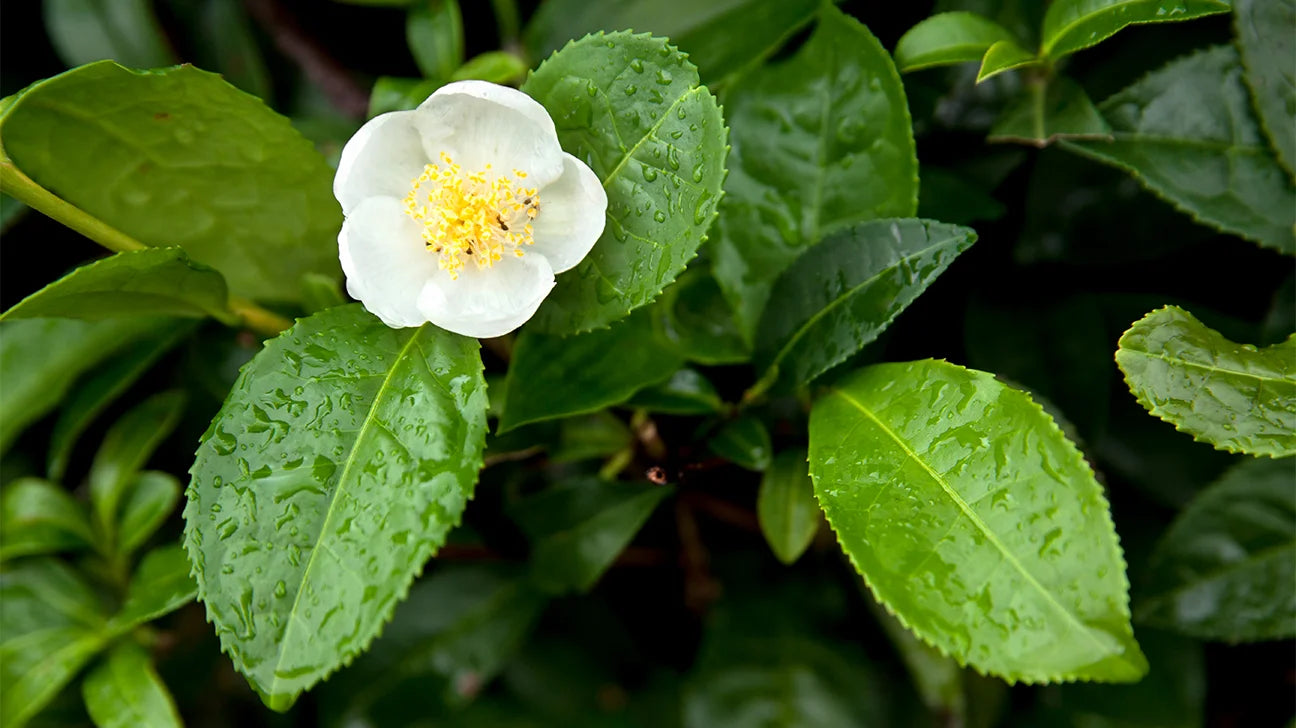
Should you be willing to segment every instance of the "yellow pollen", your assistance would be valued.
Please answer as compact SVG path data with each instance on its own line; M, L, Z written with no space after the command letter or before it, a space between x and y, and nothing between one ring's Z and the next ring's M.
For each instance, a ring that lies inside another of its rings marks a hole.
M489 268L506 255L523 256L523 248L533 244L533 222L538 214L540 201L537 189L522 186L527 173L514 169L512 177L494 174L489 164L481 171L467 173L444 151L440 156L441 164L427 164L404 200L406 214L422 225L421 235L427 249L437 255L439 267L455 280L469 259L480 269Z

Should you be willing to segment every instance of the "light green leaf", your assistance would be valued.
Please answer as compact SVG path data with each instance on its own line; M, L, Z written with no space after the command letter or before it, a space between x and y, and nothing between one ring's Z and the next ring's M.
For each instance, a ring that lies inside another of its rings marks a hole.
M3 150L19 172L92 218L96 225L151 246L180 245L196 260L220 270L235 294L273 301L296 301L298 280L306 271L337 275L336 235L342 216L330 189L334 171L287 120L213 74L188 66L148 72L133 71L107 61L78 68L28 87L0 118ZM14 184L8 191L21 199L26 188Z
M623 421L606 409L588 414L564 419L559 422L558 444L549 453L550 460L555 463L570 462L610 456L632 445L633 434Z
M376 80L371 93L368 114L370 118L386 112L414 109L431 95L435 90L441 86L443 82L433 79L419 79L382 76Z
M81 688L87 712L98 728L180 728L182 723L174 702L154 668L149 655L137 645L127 641L118 644L98 666L89 672Z
M330 308L346 304L348 300L342 292L338 278L314 273L306 273L300 283L302 294L302 306L308 313L315 313Z
M426 78L445 82L464 61L464 31L458 0L416 0L410 4L406 27L406 35L409 48L414 57L419 69Z
M0 316L0 321L23 318L58 317L91 320L143 315L190 317L212 316L226 323L237 323L237 317L228 309L228 291L222 274L207 266L193 262L181 248L158 248L116 254L81 267L24 299Z
M1251 92L1255 109L1280 162L1289 173L1296 173L1296 80L1291 72L1291 60L1296 53L1296 40L1290 30L1296 26L1296 0L1233 0L1238 47L1244 67L1244 78Z
M576 268L563 274L529 326L551 334L571 334L604 327L651 301L680 274L695 255L713 220L725 173L727 131L715 98L699 81L697 71L685 55L660 38L624 33L589 35L554 54L532 73L521 89L546 106L553 117L563 148L591 166L609 196L605 231L589 255Z
M42 709L106 643L101 607L91 589L73 570L55 558L42 558L25 561L0 572L0 630L0 692L5 697L0 703L0 726L15 728L23 724Z
M716 454L748 470L763 471L770 466L773 455L772 443L768 430L760 420L750 416L743 416L724 425L708 442L708 447Z
M157 619L178 609L196 598L198 589L190 570L190 563L179 543L155 548L144 555L131 579L126 599L120 611L110 620L107 628L112 635L121 635L142 624Z
M149 68L173 65L177 60L152 10L153 0L46 0L43 4L45 26L55 50L67 66L73 67L107 59L114 60L126 66Z
M128 348L98 366L75 385L66 399L54 424L50 440L47 469L50 478L57 481L63 478L74 447L84 430L159 359L193 331L196 326L195 322L175 320L161 327L154 333L137 340Z
M1296 460L1247 459L1241 462L1193 500L1176 519L1156 547L1149 566L1145 597L1136 601L1138 620L1203 639L1233 642L1286 639L1296 635L1296 582L1290 576L1296 572Z
M774 457L769 469L763 477L757 497L757 514L760 527L771 549L781 562L789 565L795 562L812 542L822 520L808 471L807 451L803 448L782 451Z
M596 411L625 401L638 390L668 379L684 362L681 357L654 339L649 310L644 310L609 328L566 338L525 330L517 337L505 384L505 404L497 432L502 433L527 423Z
M1129 25L1190 19L1230 11L1229 3L1223 0L1053 0L1043 20L1041 55L1056 60L1076 51L1096 45Z
M903 73L933 67L981 60L990 47L1000 41L1013 39L1012 33L997 23L976 13L957 11L932 15L911 28L898 41L894 54L896 67Z
M85 548L93 544L94 538L86 508L58 485L35 478L23 478L5 486L0 501L0 531L4 536L0 546L0 562L19 556L57 553L62 551Z
M975 232L967 228L916 219L888 219L858 224L837 230L797 260L777 279L770 298L778 304L767 307L757 329L754 362L766 383L780 382L784 389L804 385L832 367L844 361L871 342L961 254L977 240Z
M588 479L560 484L518 502L511 511L512 516L532 540L532 575L538 585L547 590L560 593L570 590L588 591L628 544L660 503L674 491L672 487Z
M481 80L499 84L507 84L523 79L529 69L524 61L514 53L503 51L492 51L477 55L463 63L451 76L452 80Z
M1274 457L1296 454L1296 334L1280 344L1262 348L1232 342L1179 307L1167 306L1140 319L1120 339L1116 359L1133 394L1148 411L1198 440L1207 442L1221 450Z
M60 401L77 378L116 353L172 324L170 319L130 318L95 322L60 319L35 319L0 323L0 380L5 383L0 389L0 452L5 451L26 426L42 417Z
M1227 45L1180 58L1103 102L1099 107L1113 129L1114 142L1086 141L1065 142L1065 147L1130 172L1140 183L1198 221L1289 254L1296 254L1296 188L1269 148L1253 116L1237 52Z
M1040 65L1041 61L1035 54L1023 48L1011 40L1002 40L989 47L983 57L976 79L977 84L983 82L1006 71Z
M726 113L732 128L732 146L723 215L713 250L715 277L733 308L744 338L751 339L776 278L793 260L835 228L879 217L914 215L917 204L917 165L907 103L898 74L885 50L861 23L826 5L814 34L791 59L751 72L727 92Z
M684 273L676 283L665 290L662 296L653 307L653 325L658 338L690 361L708 365L732 364L746 362L750 357L749 347L738 329L734 314L715 280L703 266L695 266Z
M118 512L129 486L157 447L171 434L183 413L186 397L181 390L171 390L152 397L128 412L110 428L92 462L89 477L90 498L97 526L103 530L109 544L116 545Z
M1004 141L1028 144L1042 148L1059 139L1068 138L1088 138L1111 139L1112 130L1085 93L1077 84L1062 76L1056 76L1049 80L1028 84L1023 95L1013 104L1003 111L990 131L988 141L995 142Z
M246 366L200 445L187 494L185 542L202 597L226 652L273 709L286 710L302 692L365 649L407 591L410 582L460 518L482 462L487 402L477 341L432 327L390 329L357 304L329 309L301 321L269 344Z
M174 510L181 495L180 481L168 473L149 471L139 474L126 491L121 507L121 515L117 531L120 535L119 553L130 554L146 542Z
M1130 629L1125 566L1102 491L1080 453L1026 394L995 381L992 376L934 360L871 366L851 376L813 406L810 421L810 470L819 500L844 549L877 598L913 632L960 662L1009 680L1032 683L1079 679L1120 682L1136 681L1148 670Z
M652 412L677 415L703 415L721 413L726 410L726 405L715 388L707 378L695 370L687 368L682 368L675 372L667 382L638 391L627 403L628 406L642 409Z

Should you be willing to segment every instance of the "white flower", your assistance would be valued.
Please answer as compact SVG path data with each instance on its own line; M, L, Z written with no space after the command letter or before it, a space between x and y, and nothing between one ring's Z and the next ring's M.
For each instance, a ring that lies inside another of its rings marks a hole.
M387 325L396 328L431 323L459 334L485 338L506 334L530 319L555 283L554 275L572 268L584 258L603 232L607 199L599 179L587 165L561 149L552 120L542 105L518 90L480 81L461 81L441 87L415 110L381 114L364 125L344 146L333 191L346 217L337 241L348 292Z

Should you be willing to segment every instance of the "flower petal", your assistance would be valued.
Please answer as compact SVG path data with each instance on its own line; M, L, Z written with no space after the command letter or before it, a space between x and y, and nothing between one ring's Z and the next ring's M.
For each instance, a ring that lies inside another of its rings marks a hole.
M512 88L481 81L459 81L442 86L418 107L416 124L422 135L425 153L435 161L442 151L448 151L466 171L483 171L488 164L504 175L518 168L527 173L531 184L541 188L562 174L563 159L553 122L545 108L525 93Z
M383 196L366 198L356 206L345 220L339 236L339 258L346 277L348 293L389 326L396 328L418 326L428 321L417 304L420 293L428 280L435 275L447 275L438 269L437 257L426 250L418 224L405 214L402 203L398 199Z
M362 126L343 148L334 182L334 193L346 216L367 197L384 196L400 199L409 193L413 180L419 176L429 160L424 152L422 136L415 125L415 111L399 111L379 115Z
M500 336L514 330L531 318L555 283L553 272L545 257L538 255L526 255L522 257L507 257L484 270L478 270L475 265L467 265L453 281L447 273L440 271L428 281L417 301L424 318L442 328L467 336L486 338Z
M555 273L561 273L575 266L587 255L602 234L606 221L607 195L599 179L589 167L572 155L565 153L562 176L540 190L541 209L534 223L534 251L546 257Z

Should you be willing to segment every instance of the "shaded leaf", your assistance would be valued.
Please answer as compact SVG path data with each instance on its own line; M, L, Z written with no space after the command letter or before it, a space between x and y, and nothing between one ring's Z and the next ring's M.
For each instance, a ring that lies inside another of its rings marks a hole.
M609 456L630 446L633 442L633 435L627 425L608 410L600 410L589 414L564 419L559 422L558 442L549 455L551 461L561 463Z
M760 420L750 416L743 416L726 424L709 439L708 446L713 452L748 470L763 471L769 467L773 456L771 439L768 430Z
M674 373L666 382L641 390L631 397L626 405L652 412L676 415L703 415L721 413L726 410L726 405L710 381L694 369L682 368Z
M673 285L667 288L653 308L653 324L657 337L690 361L708 365L732 364L747 361L750 357L749 347L737 327L733 312L713 277L702 266L693 266Z
M871 592L864 596L871 611L896 649L925 705L937 715L950 715L966 724L968 703L963 686L963 670L956 661L917 637L877 602Z
M168 473L149 471L139 474L127 489L121 504L121 513L117 531L120 535L119 553L130 554L146 542L174 510L181 495L180 481Z
M932 15L908 30L898 41L894 54L896 67L902 73L938 66L981 60L989 48L997 42L1014 39L1012 33L994 21L974 13L956 11Z
M171 49L153 11L151 0L47 0L43 4L45 28L56 51L67 66L74 67L106 59L114 60L124 65L140 68L162 67L176 63L176 56Z
M88 673L82 685L82 692L87 711L98 728L178 728L182 725L178 711L168 691L155 670L148 654L138 646L130 642L120 642L108 655L106 659Z
M373 117L386 112L414 109L425 100L438 88L442 85L441 81L434 79L420 79L383 76L377 78L371 92L367 116Z
M197 595L197 586L191 573L190 563L179 543L155 548L143 556L138 567L131 578L128 593L120 611L110 619L108 630L115 635L120 635L138 626L166 615L194 600Z
M1231 342L1179 307L1167 306L1140 319L1120 339L1116 359L1133 394L1148 411L1187 433L1222 450L1274 457L1296 454L1296 334L1284 342L1263 348Z
M1002 218L1006 211L1005 206L991 195L983 183L976 182L952 171L940 167L924 166L921 171L918 217L937 220L956 225L967 225L979 221L993 221Z
M235 87L267 101L271 99L273 88L270 72L257 42L243 3L238 0L206 0L201 10L201 18L193 24L202 30L196 37L201 67L216 70Z
M1024 95L1013 105L1004 111L991 129L988 141L1006 141L1030 144L1042 148L1061 138L1111 138L1111 129L1081 88L1065 77L1058 76L1048 81L1028 84Z
M300 283L302 294L302 306L309 315L326 309L346 304L348 300L343 293L338 279L333 277L314 273L306 273Z
M23 478L5 486L0 503L0 532L4 535L0 546L0 562L19 556L56 553L69 550L87 548L95 541L86 508L58 485L35 478Z
M1138 680L1148 669L1130 630L1124 563L1102 491L1081 455L1044 412L1023 393L995 381L991 375L929 360L909 363L876 365L859 371L814 405L810 421L810 468L820 502L843 547L880 602L918 636L962 663L1013 681L1046 682L1073 679L1125 682Z
M183 413L186 397L181 390L173 390L153 396L127 413L110 428L91 465L89 477L90 500L97 524L107 536L110 544L116 544L116 525L121 502L139 472L157 447L171 434Z
M785 564L793 564L811 544L822 520L809 474L806 449L784 450L776 456L762 479L757 498L757 515L762 532L775 555Z
M1129 25L1190 19L1229 11L1230 5L1223 0L1053 0L1042 22L1041 55L1055 60L1074 52L1098 44Z
M423 76L444 83L464 61L464 31L458 0L415 0L410 3L406 27L407 44Z
M1244 68L1244 78L1251 91L1255 109L1281 163L1289 173L1296 173L1296 81L1291 72L1291 59L1296 53L1296 43L1290 30L1296 26L1296 3L1291 0L1233 0L1237 42Z
M357 304L329 309L303 320L271 342L246 366L200 445L187 492L185 541L202 598L226 652L273 709L286 710L302 692L368 646L423 565L458 521L477 479L486 428L486 394L477 342L428 325L415 329L390 329Z

